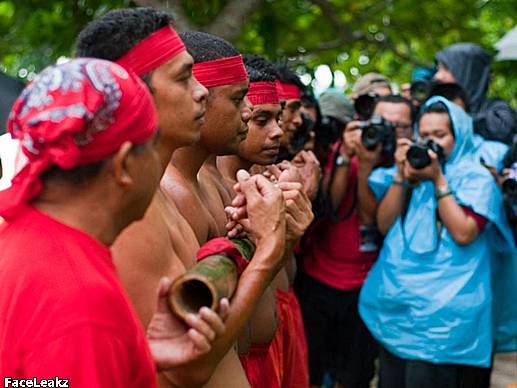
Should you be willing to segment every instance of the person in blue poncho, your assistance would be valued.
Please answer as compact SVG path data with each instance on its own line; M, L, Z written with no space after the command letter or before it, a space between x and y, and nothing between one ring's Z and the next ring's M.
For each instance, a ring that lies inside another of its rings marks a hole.
M360 297L359 312L368 328L381 345L380 360L380 387L433 387L480 386L481 382L478 377L486 374L484 369L490 366L493 342L492 319L491 261L496 253L510 252L514 249L512 236L505 217L501 194L488 170L479 164L474 155L472 120L461 108L442 97L436 96L427 101L423 108L419 122L418 137L432 140L443 148L445 159L442 166L437 155L430 150L431 164L423 169L414 169L406 159L406 152L412 142L406 139L399 140L396 156L396 167L372 174L370 186L380 202L377 214L378 229L387 234L379 258L364 283Z
M509 148L508 145L502 142L493 140L486 140L480 135L474 132L474 151L477 160L478 160L491 171L494 176L501 172L503 165L503 160ZM435 85L431 90L431 96L442 96L458 105L466 112L470 114L470 105L466 93L461 86L455 83L440 83Z

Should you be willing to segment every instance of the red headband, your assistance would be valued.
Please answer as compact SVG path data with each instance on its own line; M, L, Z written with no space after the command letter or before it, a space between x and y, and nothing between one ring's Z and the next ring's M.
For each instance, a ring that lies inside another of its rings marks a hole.
M97 59L79 58L60 65L47 68L24 90L13 106L8 122L8 130L14 139L20 139L21 149L28 160L24 167L14 177L10 188L0 192L0 216L7 219L12 217L21 206L37 196L41 191L43 186L40 177L51 166L56 165L63 169L69 169L103 160L115 153L125 141L130 141L134 144L143 144L153 136L157 128L157 119L151 95L143 83L134 73L130 73L114 63Z
M301 94L300 90L297 86L293 84L283 83L277 80L275 82L277 90L280 100L301 99Z
M210 61L195 63L193 67L193 73L195 77L201 84L207 88L226 85L230 85L243 82L247 82L248 78L247 72L242 59L242 55Z
M254 105L273 104L279 104L279 99L275 84L274 82L262 82L252 82L250 83L247 95L248 100Z
M131 69L139 76L143 75L165 63L186 49L184 43L174 29L169 24L156 31L136 45L122 57L115 62L127 69Z

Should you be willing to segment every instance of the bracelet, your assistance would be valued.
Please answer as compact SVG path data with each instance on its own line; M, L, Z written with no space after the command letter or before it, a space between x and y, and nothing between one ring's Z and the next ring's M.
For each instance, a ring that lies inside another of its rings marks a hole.
M449 188L448 191L443 192L439 193L436 196L438 202L441 199L453 194L453 193Z
M408 185L407 181L402 179L398 180L400 179L393 178L392 183L392 184L397 185L399 185L405 187Z
M335 165L339 167L340 166L349 166L351 162L351 160L350 159L346 159L340 154L336 157Z
M452 194L452 192L450 188L447 184L444 185L436 188L435 195L436 195L436 199L439 200L443 198Z

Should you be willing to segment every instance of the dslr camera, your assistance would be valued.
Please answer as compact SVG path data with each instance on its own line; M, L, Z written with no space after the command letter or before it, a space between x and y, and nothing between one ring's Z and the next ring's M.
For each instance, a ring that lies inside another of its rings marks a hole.
M360 122L359 127L362 131L361 138L362 143L367 150L374 150L379 144L382 145L382 152L383 156L390 157L394 155L396 148L396 129L394 125L380 116L375 115L369 120Z
M354 103L354 109L361 120L366 120L370 119L373 113L375 108L375 104L378 98L378 95L372 92L358 96Z
M430 165L432 161L428 153L428 149L432 151L438 155L438 159L442 167L445 161L445 157L443 149L440 145L431 140L427 140L420 144L415 144L411 145L407 152L406 156L407 160L412 167L416 169L422 169Z
M410 91L411 98L419 104L422 104L430 97L432 89L434 86L434 82L429 80L421 80L415 81L411 84Z

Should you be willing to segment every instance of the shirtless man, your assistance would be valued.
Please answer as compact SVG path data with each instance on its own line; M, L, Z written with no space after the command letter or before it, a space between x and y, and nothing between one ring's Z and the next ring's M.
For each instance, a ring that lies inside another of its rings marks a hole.
M201 141L191 146L178 149L173 156L172 163L177 169L174 176L171 169L171 178L163 181L162 186L178 203L183 214L196 232L200 245L212 238L226 235L227 216L224 210L234 195L232 188L227 185L215 165L216 155L236 154L240 142L246 137L248 120L251 116L251 109L245 98L248 87L248 77L239 53L233 46L221 38L201 32L188 32L181 35L189 51L194 57L194 74L199 81L209 89L209 94L205 119L201 129ZM264 295L255 310L254 319L246 328L239 341L239 353L246 352L251 343L264 345L268 345L273 338L276 328L276 320L273 294L270 289Z
M165 188L170 181L169 176L177 176L169 163L172 152L178 147L193 144L199 139L199 127L203 120L207 92L192 75L193 58L181 48L170 26L171 16L147 7L113 11L94 21L80 34L77 44L78 56L99 57L116 61L132 69L145 80L152 93L158 112L159 125L161 132L157 145L163 169L167 168L164 180ZM278 200L282 194L267 182L254 178L247 180L248 194L253 197L255 221L253 231L270 231L267 242L264 235L256 233L257 250L251 263L241 276L226 323L226 333L213 343L211 353L170 373L160 375L160 385L165 386L199 386L207 383L211 376L217 381L227 380L226 386L246 386L247 382L232 345L252 313L255 305L269 283L281 266L281 253L283 249L285 231L278 227L284 223L283 202ZM143 324L147 326L154 301L154 290L159 278L165 275L174 278L185 272L185 268L195 264L195 253L199 246L198 236L182 216L175 203L169 196L168 190L160 190L153 200L143 220L131 226L117 240L113 249L117 269Z
M273 68L267 61L256 55L245 56L245 62L251 80L248 98L253 104L253 115L248 125L249 129L248 137L240 144L238 154L218 157L218 167L229 184L235 183L234 174L240 169L250 169L252 165L269 166L274 178L282 189L287 208L288 225L286 257L292 259L292 250L313 219L310 201L301 183L303 179L297 168L288 162L278 166L270 165L276 161L284 131L277 125L282 109L275 88L275 76ZM289 292L290 286L286 270L282 269L273 282L272 287L276 292L280 322L280 327L276 334L266 361L259 360L255 352L251 352L245 361L249 364L247 371L253 386L308 386L308 379L305 355L296 351L295 337L304 337L303 329L292 318L290 303L293 298ZM271 368L276 372L276 380L272 379ZM232 204L239 206L237 198Z

